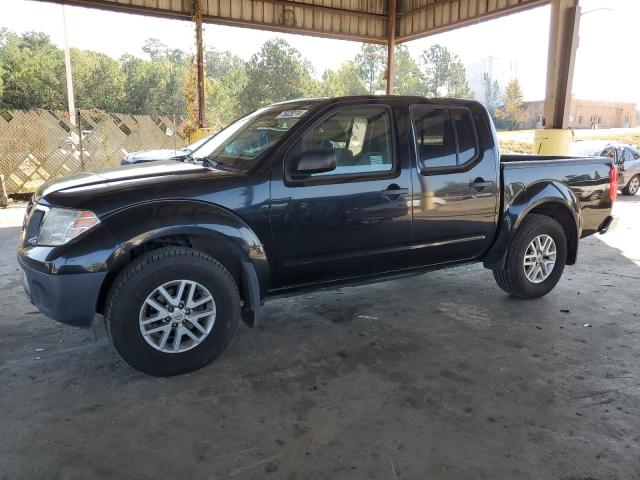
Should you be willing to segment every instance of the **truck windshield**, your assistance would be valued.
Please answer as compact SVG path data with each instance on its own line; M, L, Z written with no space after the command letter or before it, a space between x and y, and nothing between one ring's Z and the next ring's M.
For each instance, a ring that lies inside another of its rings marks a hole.
M258 157L274 146L290 128L300 120L312 106L314 102L305 101L303 102L294 102L262 108L240 119L218 133L194 153L194 160L213 163L237 170L249 170L257 161Z

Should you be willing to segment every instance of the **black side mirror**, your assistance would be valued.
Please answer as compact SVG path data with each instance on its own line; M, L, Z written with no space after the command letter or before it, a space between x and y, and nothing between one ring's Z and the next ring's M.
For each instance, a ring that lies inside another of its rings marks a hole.
M328 172L334 170L337 164L335 150L320 150L318 151L310 151L302 153L298 159L297 164L294 172L299 175L309 175Z

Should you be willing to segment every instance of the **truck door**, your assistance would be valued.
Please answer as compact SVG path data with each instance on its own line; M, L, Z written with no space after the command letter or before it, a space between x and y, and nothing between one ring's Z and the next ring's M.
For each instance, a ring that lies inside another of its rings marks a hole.
M424 104L412 106L411 113L415 137L415 174L413 178L413 265L421 266L479 257L489 245L495 232L499 205L499 168L493 143L492 129L483 110L479 108L443 107Z
M410 267L410 251L411 211L409 203L411 184L411 162L406 137L402 147L398 146L393 110L386 104L351 105L335 107L314 122L295 142L282 162L272 167L271 188L271 218L274 246L277 251L278 287L335 280ZM337 167L332 171L302 176L297 175L295 169L297 162L305 152L324 152L328 150L335 152Z

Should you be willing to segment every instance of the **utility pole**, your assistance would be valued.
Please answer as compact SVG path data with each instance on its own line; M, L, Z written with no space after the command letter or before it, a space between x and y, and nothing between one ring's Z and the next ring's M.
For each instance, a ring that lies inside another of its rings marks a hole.
M396 0L388 0L388 28L387 51L387 70L386 95L393 95L394 60L394 52L395 44L397 9Z
M203 16L202 0L195 0L194 5L194 18L196 30L196 52L197 74L198 106L198 128L204 128L206 123L205 116L205 82L204 59L202 14Z
M64 32L64 50L65 70L66 76L67 98L69 116L69 120L72 125L76 126L75 103L74 94L70 52L68 38L66 14L65 5L62 5L63 28Z

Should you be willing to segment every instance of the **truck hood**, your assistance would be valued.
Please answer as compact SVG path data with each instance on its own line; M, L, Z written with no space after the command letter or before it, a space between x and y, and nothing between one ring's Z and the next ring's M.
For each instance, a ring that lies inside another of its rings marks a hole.
M38 189L34 196L34 201L44 205L71 208L79 208L81 204L91 203L92 198L97 201L108 196L111 204L115 196L125 196L129 193L139 190L141 194L143 189L151 190L156 193L171 190L174 185L189 183L203 176L211 180L220 177L238 176L238 173L224 170L218 170L197 165L168 160L156 162L136 164L97 172L80 173L46 183Z

